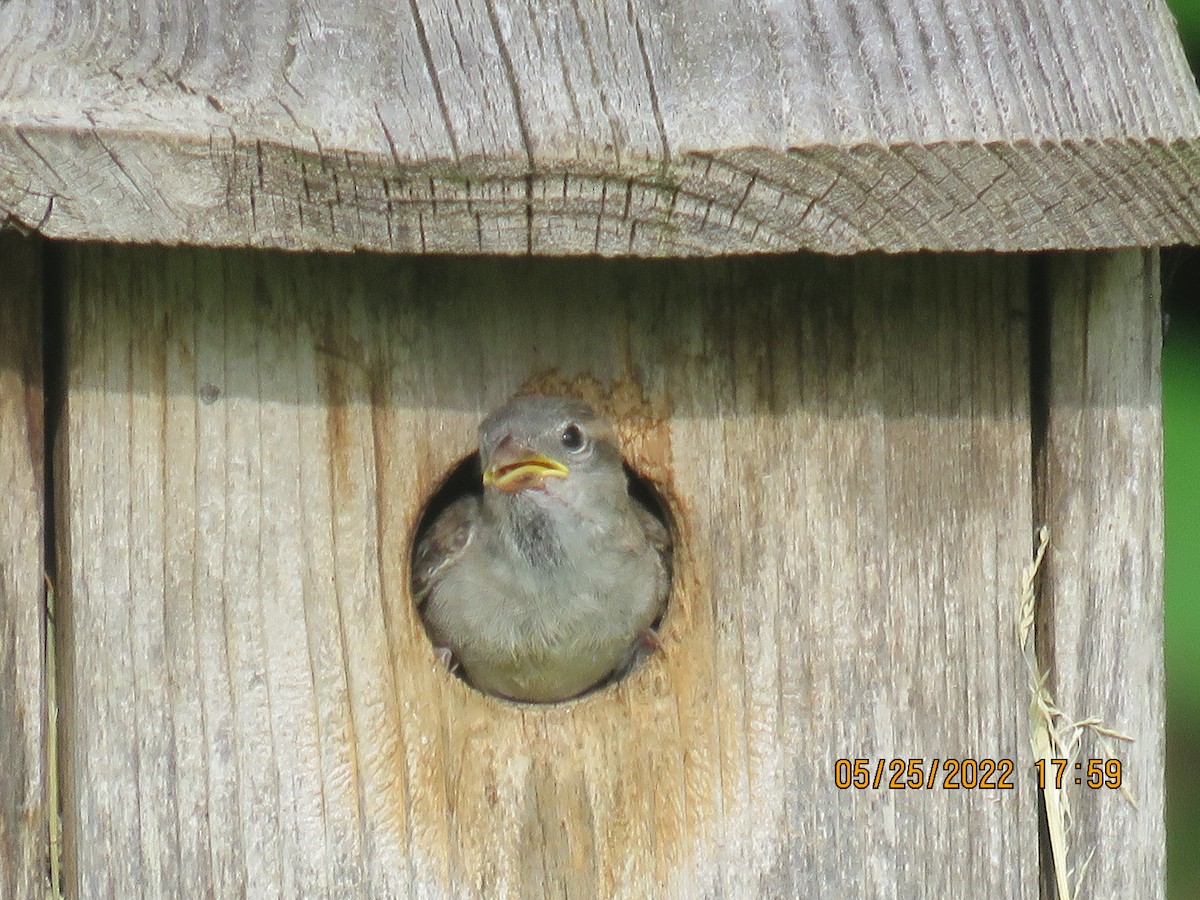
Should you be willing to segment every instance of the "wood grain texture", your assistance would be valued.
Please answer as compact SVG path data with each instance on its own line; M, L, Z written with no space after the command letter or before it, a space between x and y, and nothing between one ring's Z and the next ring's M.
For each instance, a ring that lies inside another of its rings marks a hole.
M49 842L47 811L46 695L44 544L44 411L42 382L42 258L40 241L0 231L0 774L0 896L21 900L45 897L48 886Z
M265 0L165 6L152 0L79 6L66 0L11 0L0 5L0 212L52 237L306 249L667 256L813 249L828 252L1128 247L1200 241L1200 101L1163 0L920 0L688 3L653 0L467 0L453 4L412 0Z
M1027 691L1015 637L1016 603L1032 525L1025 258L786 259L683 262L383 259L81 246L69 248L63 545L67 886L78 894L344 897L952 896L967 882L985 896L1033 896L1038 888L1034 791L837 790L835 759L1028 758ZM510 704L476 693L440 669L409 598L408 553L423 503L472 444L478 418L521 386L576 391L617 419L627 459L660 488L676 524L677 576L660 652L622 684L574 702L542 707Z
M1135 739L1132 744L1115 743L1136 809L1119 792L1069 785L1075 825L1071 837L1073 866L1091 857L1083 883L1086 897L1162 897L1165 889L1163 629L1162 614L1162 524L1161 319L1158 255L1152 251L1054 257L1047 270L1052 326L1044 512L1052 533L1044 582L1055 697L1070 718L1094 717ZM1094 736L1088 734L1080 751L1081 760L1105 757Z

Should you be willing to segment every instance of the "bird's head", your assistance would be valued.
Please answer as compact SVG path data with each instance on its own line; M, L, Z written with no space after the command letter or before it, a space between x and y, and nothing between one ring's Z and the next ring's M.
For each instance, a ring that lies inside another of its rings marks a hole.
M586 484L624 477L621 458L613 429L589 404L576 398L519 394L487 417L479 428L479 444L485 492L515 495L521 492L538 491L571 494Z

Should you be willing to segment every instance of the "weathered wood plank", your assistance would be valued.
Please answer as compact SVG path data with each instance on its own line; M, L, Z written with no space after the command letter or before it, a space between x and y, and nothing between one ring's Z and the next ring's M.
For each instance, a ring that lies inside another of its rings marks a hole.
M1134 743L1112 742L1123 762L1123 779L1138 804L1133 808L1118 791L1075 786L1074 777L1086 777L1086 760L1105 758L1094 734L1085 734L1080 754L1083 768L1066 778L1073 813L1072 866L1079 867L1090 857L1083 884L1088 897L1161 897L1165 890L1163 637L1162 632L1162 552L1161 309L1157 252L1053 257L1048 270L1051 330L1044 512L1052 531L1045 576L1046 619L1055 697L1069 718L1094 717L1134 738Z
M0 5L0 211L51 237L307 249L663 256L809 249L829 252L1127 247L1200 241L1200 99L1162 0L972 0L949 7L938 0L816 0L807 4L695 3L621 0L572 4L503 0L392 3L376 0L205 4L203 11L136 0L107 16L58 0L11 0Z
M985 895L1032 896L1037 887L1036 804L1028 783L1008 791L837 790L836 758L1026 758L1027 694L1012 621L1031 528L1025 259L1019 258L784 259L667 263L380 259L79 247L69 248L64 580L66 677L68 884L80 892L293 896L838 896L953 892L967 880ZM440 670L410 602L406 561L422 503L472 443L478 417L521 386L579 390L618 418L629 459L662 489L677 524L678 576L661 652L623 684L576 702L537 708L482 697Z
M268 133L305 135L333 148L396 150L399 161L550 155L593 159L732 147L844 146L1010 139L1086 139L1131 134L1135 125L1163 139L1195 136L1200 107L1167 5L1123 0L969 1L950 11L939 3L886 0L869 10L842 0L762 7L613 0L582 6L512 0L462 2L451 11L437 2L392 3L370 0L349 7L326 0L299 7L221 3L203 9L157 10L146 0L137 0L111 16L89 16L86 10L51 0L11 0L0 13L0 86L8 109L47 121L95 118L98 129L130 126L121 116L131 101L155 99L161 130L217 129L257 120Z
M42 352L42 311L43 295L41 242L0 230L0 773L0 896L22 900L44 897L49 885L49 831L47 810L46 596L44 577L44 418Z

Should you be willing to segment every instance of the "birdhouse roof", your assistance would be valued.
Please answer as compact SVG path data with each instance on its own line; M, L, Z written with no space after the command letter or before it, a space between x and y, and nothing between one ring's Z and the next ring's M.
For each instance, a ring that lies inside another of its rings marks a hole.
M1200 243L1200 98L1162 0L816 0L753 4L743 0L469 0L434 2L230 0L164 5L142 0L102 8L35 0L0 2L0 215L53 238L306 249L669 256L814 250L826 253L1078 249Z

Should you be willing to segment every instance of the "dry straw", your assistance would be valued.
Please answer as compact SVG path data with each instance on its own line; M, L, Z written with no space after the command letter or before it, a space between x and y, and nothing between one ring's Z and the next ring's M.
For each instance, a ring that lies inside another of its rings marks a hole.
M1031 744L1035 761L1042 760L1046 786L1042 791L1050 844L1054 880L1059 900L1069 900L1078 893L1092 853L1073 871L1068 861L1072 821L1068 791L1051 775L1055 770L1052 759L1067 759L1067 771L1074 771L1084 733L1092 732L1097 747L1106 760L1115 758L1113 740L1132 741L1131 737L1104 726L1102 720L1094 716L1072 721L1056 704L1048 686L1049 671L1042 671L1037 662L1034 636L1037 605L1036 581L1049 544L1049 528L1043 525L1037 532L1037 547L1032 562L1024 571L1018 629L1018 637L1029 675ZM1136 807L1135 799L1126 785L1120 789L1129 802Z

